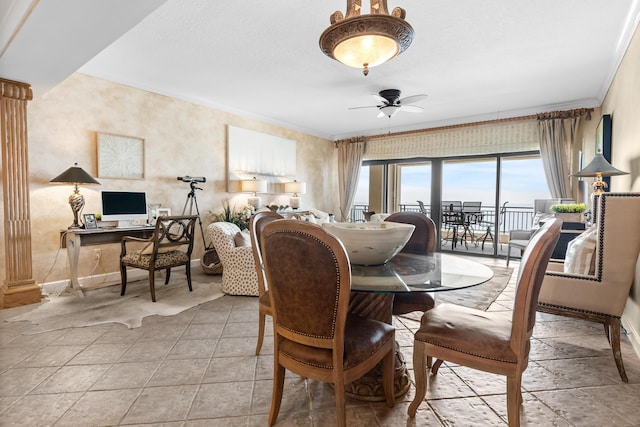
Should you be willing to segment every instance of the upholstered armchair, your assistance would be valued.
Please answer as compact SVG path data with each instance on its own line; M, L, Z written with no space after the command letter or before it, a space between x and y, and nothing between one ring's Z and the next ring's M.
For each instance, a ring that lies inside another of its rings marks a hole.
M619 373L624 382L628 382L620 350L620 320L633 282L640 251L640 193L602 193L597 202L597 210L596 225L571 242L564 262L550 262L539 294L538 311L602 323L611 346ZM589 234L594 236L590 244Z
M533 233L538 229L542 220L552 216L551 206L558 204L569 203L574 203L576 202L572 199L555 198L557 199L538 199L534 200L534 216L533 216L531 228L527 230L510 230L508 243L506 264L508 267L511 256L511 249L516 249L520 251L520 256L521 256L529 242Z
M222 292L232 295L236 295L259 296L258 281L249 234L241 232L238 226L232 223L224 222L217 222L209 225L207 231L223 266L222 279Z

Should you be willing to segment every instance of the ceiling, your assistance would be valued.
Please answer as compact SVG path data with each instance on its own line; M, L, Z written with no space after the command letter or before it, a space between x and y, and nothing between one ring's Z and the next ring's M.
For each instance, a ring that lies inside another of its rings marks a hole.
M0 0L0 77L31 83L36 97L41 96L75 71L331 139L375 134L526 115L541 112L600 105L640 18L640 0L484 0L388 1L389 10L398 6L406 9L406 19L415 29L414 41L407 51L364 76L361 70L349 68L323 55L318 46L319 35L329 24L329 17L336 9L346 13L346 0L251 0L237 1L179 0ZM348 109L378 103L371 95L390 88L402 90L402 96L428 93L427 99L419 103L424 113L400 112L391 118L377 118L377 109ZM363 1L363 12L368 13L370 1Z

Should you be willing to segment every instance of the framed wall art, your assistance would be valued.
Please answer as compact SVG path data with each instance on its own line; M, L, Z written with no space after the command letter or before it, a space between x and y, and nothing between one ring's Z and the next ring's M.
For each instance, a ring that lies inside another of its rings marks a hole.
M98 147L98 177L103 178L144 179L144 140L140 138L103 133L98 133L97 143Z
M608 115L603 115L596 129L595 153L601 153L610 164L612 161L612 124L611 115L607 114ZM609 176L601 178L609 187L611 178Z
M233 185L242 180L254 178L267 181L268 185L267 193L277 192L274 186L281 182L292 181L296 176L296 141L232 126L228 126L227 144L228 162L227 191L232 192L241 191Z

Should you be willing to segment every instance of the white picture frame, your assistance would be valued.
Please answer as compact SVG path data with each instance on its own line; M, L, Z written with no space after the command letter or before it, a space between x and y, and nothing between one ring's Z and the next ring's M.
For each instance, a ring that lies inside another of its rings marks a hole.
M140 138L104 133L97 133L97 140L98 162L98 178L105 178L136 179L144 179L145 174L144 161L144 139Z
M157 217L166 216L171 216L171 209L169 208L157 208Z

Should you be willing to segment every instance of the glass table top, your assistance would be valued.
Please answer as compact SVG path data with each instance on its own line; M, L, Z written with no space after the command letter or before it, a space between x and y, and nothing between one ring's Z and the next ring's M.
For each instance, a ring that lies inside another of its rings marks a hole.
M352 264L352 277L351 290L356 291L386 293L417 292L437 292L454 290L478 285L487 281L493 277L493 271L488 267L478 262L461 257L445 253L437 253L426 255L409 254L401 252L384 265L372 266L365 266Z

